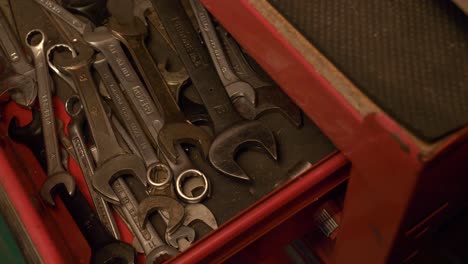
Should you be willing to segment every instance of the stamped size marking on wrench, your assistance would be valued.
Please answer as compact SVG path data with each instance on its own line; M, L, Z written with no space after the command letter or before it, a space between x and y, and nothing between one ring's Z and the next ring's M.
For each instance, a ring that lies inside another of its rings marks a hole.
M60 157L60 149L58 143L55 118L52 103L52 96L47 63L45 56L44 44L46 43L47 39L46 35L40 30L32 30L26 37L26 45L32 50L36 71L36 78L38 86L38 97L41 110L42 127L44 137L47 160L47 173L48 177L41 189L41 195L43 199L51 205L56 205L51 193L56 186L62 183L66 188L70 196L73 195L76 186L74 178L63 168Z
M250 180L250 178L237 163L234 159L239 149L254 146L262 147L272 158L277 159L277 151L275 138L272 132L257 121L245 121L234 108L213 65L205 59L209 55L200 42L190 20L178 1L166 0L159 0L154 2L155 8L179 53L180 57L212 120L216 136L210 148L209 157L211 164L219 171L227 175L241 179Z
M232 69L230 64L222 47L220 40L219 40L214 26L207 11L198 0L189 0L198 23L204 40L217 72L230 98L233 99L237 97L245 97L254 107L256 103L256 96L255 91L250 84L241 80Z
M79 92L82 102L95 143L99 155L95 172L93 179L93 184L96 190L102 194L105 198L111 202L118 203L118 199L110 185L112 181L121 176L126 175L131 175L140 179L142 183L146 185L146 170L144 164L136 155L125 152L118 143L108 117L106 113L96 86L90 72L90 67L94 52L92 49L84 46L78 46L76 58L64 58L64 56L60 56L56 59L59 70L66 72L71 76ZM73 50L68 45L68 50Z

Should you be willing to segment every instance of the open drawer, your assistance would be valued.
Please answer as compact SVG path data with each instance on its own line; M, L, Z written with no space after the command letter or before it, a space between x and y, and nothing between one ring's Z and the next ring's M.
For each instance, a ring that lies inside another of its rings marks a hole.
M233 177L227 177L214 170L199 152L189 147L184 148L195 166L207 175L211 183L210 196L202 203L212 211L220 227L213 231L207 228L206 224L193 222L193 227L199 240L175 257L173 261L200 262L225 260L266 234L286 223L290 223L295 215L315 206L331 191L344 183L349 173L349 163L314 123L304 115L300 124L293 123L278 112L268 112L257 118L275 136L279 159L275 160L259 151L239 151L236 160L253 181L245 182ZM13 119L16 118L19 126L27 125L32 119L31 112L20 107L13 102L9 102L4 106L0 123L1 138L0 161L0 181L24 226L39 258L45 263L86 263L90 259L91 251L85 239L60 199L56 199L56 207L47 206L39 195L41 187L45 180L45 174L40 165L26 146L13 141L12 133L7 132ZM57 81L57 75L52 75L57 95L53 100L55 116L62 121L64 134L71 119L64 111L64 82ZM70 156L62 162L67 165L68 171L75 177L78 187L91 205L91 200L87 185L77 163ZM114 213L120 233L120 238L138 248L125 222L120 219L119 215ZM165 225L154 226L160 237L164 237ZM144 261L141 253L139 261Z

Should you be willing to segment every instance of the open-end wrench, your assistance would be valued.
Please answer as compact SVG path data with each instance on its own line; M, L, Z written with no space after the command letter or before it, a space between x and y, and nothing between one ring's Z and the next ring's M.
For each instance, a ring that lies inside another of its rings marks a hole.
M208 54L198 39L198 37L179 1L167 0L159 0L153 2L157 11L177 50L184 65L200 95L213 123L214 130L217 135L210 148L209 158L213 166L221 172L227 175L242 179L251 180L233 158L240 148L252 145L258 146L264 149L275 159L277 159L277 151L275 138L272 132L257 121L247 121L242 118L234 108L212 64L207 60Z
M93 185L97 191L101 193L108 201L118 203L118 199L110 185L112 181L121 176L126 175L137 177L146 185L146 172L144 164L136 155L127 153L122 148L117 141L113 130L90 72L90 66L95 52L90 48L83 46L77 46L77 55L74 59L69 56L60 56L56 60L56 65L60 70L69 74L74 82L80 95L81 100L98 153L99 157L93 179ZM65 46L71 51L73 50L70 46Z
M33 104L37 96L37 90L35 76L35 70L31 65L14 33L9 25L5 15L0 10L0 44L6 54L9 63L13 69L14 73L5 80L3 80L0 89L0 95L8 91L13 100L22 106L29 107Z
M156 148L160 147L158 135L164 125L164 120L162 115L140 80L120 45L119 41L113 37L111 33L105 28L97 28L95 32L85 34L84 38L88 43L101 52L106 59L120 83L120 88L122 88L133 109L137 112L137 116L147 135L151 140L152 145ZM208 181L203 173L197 170L192 169L190 160L183 154L179 156L177 163L169 159L166 160L175 176L179 181L181 186L183 182L181 176L185 176L201 177ZM188 202L198 202L206 196L208 189L208 184L205 191L196 197L189 197L183 194L183 189L176 186L179 196ZM180 144L176 144L176 151L180 148ZM171 141L171 145L174 145L174 141ZM202 144L204 147L207 143ZM209 139L201 141L205 142Z
M209 135L202 129L187 122L157 66L147 49L144 41L147 33L147 29L142 22L131 14L131 18L127 18L128 15L121 16L114 14L114 5L108 4L109 11L114 15L110 20L109 25L113 33L129 50L150 93L154 93L154 100L160 103L163 112L164 124L159 134L158 143L165 155L174 162L178 156L183 154L181 149L175 149L179 143L187 143L197 145L204 155L207 154L211 141ZM134 1L126 0L131 8ZM124 24L123 21L132 21Z
M94 189L92 182L92 178L94 175L94 163L81 132L86 122L84 113L83 113L80 100L76 95L68 99L66 103L65 108L71 119L71 120L67 127L71 142L76 156L77 156L75 160L78 162L81 169L91 197L97 212L98 217L112 235L118 240L120 236L119 231L109 205Z
M52 193L54 188L62 183L67 190L69 195L73 195L76 186L74 178L63 168L60 157L60 152L57 135L55 118L52 103L52 96L47 63L45 56L44 44L47 40L46 34L39 30L33 30L27 35L25 40L26 44L31 50L33 54L34 62L36 69L36 77L38 88L38 97L41 110L42 129L44 137L45 147L47 158L47 179L41 189L41 195L43 199L51 205L55 205Z
M214 230L218 228L218 225L215 217L211 211L204 205L200 203L197 203L193 204L187 204L185 207L185 213L186 215L184 219L183 224L185 226L189 226L196 221L200 221L207 225L209 227ZM164 218L168 218L170 214L163 212L162 217Z
M213 62L216 70L231 100L233 100L238 97L245 97L249 103L250 102L253 107L256 105L256 94L254 89L249 83L245 82L238 77L233 70L224 51L221 43L217 35L216 30L212 22L209 14L198 0L190 0L190 3L197 21L203 38Z
M92 251L91 263L102 263L119 260L131 263L135 260L134 250L131 246L116 240L112 237L98 219L80 191L76 189L74 178L67 172L63 168L59 160L60 157L51 97L51 93L49 85L47 64L45 56L44 44L46 41L46 36L41 30L33 30L26 36L26 43L32 51L36 68L36 78L38 82L38 91L39 103L41 108L42 126L47 157L48 178L41 189L41 196L50 204L54 205L55 203L51 195L51 190L56 190L85 238L88 242Z
M160 162L151 144L144 133L121 90L110 70L106 60L102 54L98 54L95 62L94 63L94 67L98 72L103 82L107 88L110 96L115 106L115 110L120 117L127 128L132 139L135 144L128 144L129 146L134 145L137 149L147 168L147 177L152 184L153 175L158 175L167 180L160 183L156 181L155 185L163 185L171 179L171 171L165 164ZM171 223L167 225L167 233L173 233L181 223L183 218L183 207L173 198L168 197L158 205L160 206L151 207L151 209L164 208L169 208L181 211L181 213L174 211Z
M78 13L83 15L90 20L96 25L100 25L104 22L108 15L106 5L107 0L62 0L62 5L68 10L74 13Z
M243 80L251 84L257 94L257 104L254 108L247 104L240 102L244 98L236 98L233 103L235 104L237 109L243 112L242 115L248 119L256 119L264 114L272 112L279 112L296 127L300 127L302 124L302 115L300 110L279 87L271 84L262 80L249 64L246 59L238 44L222 27L218 27L218 32L219 32L227 55L236 74Z

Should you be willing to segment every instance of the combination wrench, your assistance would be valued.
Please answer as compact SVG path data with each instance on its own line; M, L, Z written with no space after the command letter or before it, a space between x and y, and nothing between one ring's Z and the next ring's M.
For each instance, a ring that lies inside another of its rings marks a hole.
M0 10L0 44L6 54L9 63L13 69L14 73L9 75L5 80L3 80L0 89L0 95L8 92L13 100L22 106L29 107L33 104L37 96L37 90L34 67L29 63L28 59L23 51L21 46L10 27L4 14Z
M236 41L222 28L218 26L218 31L220 34L224 49L235 72L240 78L251 85L255 90L257 94L257 104L254 108L242 102L243 98L236 98L233 102L244 117L248 119L256 119L264 114L272 112L278 112L298 128L302 125L302 115L300 110L279 87L271 84L262 80L249 64Z
M96 210L98 217L111 234L118 240L120 236L119 231L109 205L94 189L92 183L92 179L94 176L94 162L92 159L81 132L86 121L82 108L80 100L77 96L73 96L66 101L65 108L71 119L67 127L71 142L76 156L76 160L80 167Z
M92 252L91 259L91 263L102 263L118 260L122 260L128 263L132 263L135 259L134 249L129 245L113 238L97 217L80 191L76 187L74 179L70 174L63 169L59 157L60 157L54 117L52 105L50 83L48 79L48 71L44 48L44 44L47 40L46 34L39 30L32 30L26 37L26 44L31 50L34 55L38 85L38 91L39 103L41 108L42 126L47 157L47 162L48 178L41 189L41 195L50 205L56 205L50 192L56 191L72 216L80 230L90 246Z
M51 83L49 77L47 62L45 56L44 44L47 42L47 37L41 30L32 30L26 37L25 42L32 52L35 66L36 77L38 89L38 96L41 113L42 128L47 159L47 178L41 189L41 196L45 201L51 205L55 205L52 193L53 189L62 184L67 190L69 195L74 195L76 185L74 179L63 167L61 163L59 146L56 128L56 122L52 103L52 92Z
M135 144L128 144L128 140L126 140L129 147L134 145L144 162L147 168L147 178L149 183L158 186L162 186L168 183L171 179L171 175L172 173L165 163L160 162L151 144L144 133L124 96L124 95L112 74L106 60L102 54L98 54L94 63L94 67L97 71L106 87L114 105L115 110L122 120L124 125L126 126L131 138ZM172 212L171 222L167 225L167 233L171 234L176 230L182 221L184 211L182 206L174 199L176 197L168 197L156 206L151 208L170 208L177 211ZM154 181L154 174L164 179L162 182ZM123 132L122 130L121 135L124 138Z
M188 122L179 107L151 55L147 49L145 44L145 40L147 33L147 29L142 22L131 14L125 14L121 16L113 15L110 20L109 25L112 32L128 49L139 71L146 86L152 95L155 102L159 102L162 112L164 124L159 133L158 140L159 146L167 157L175 162L178 156L183 154L181 148L176 147L181 143L188 143L197 146L204 155L208 154L208 150L211 142L209 135L202 129L193 125ZM114 5L108 4L109 11L113 14L115 13ZM133 0L125 0L132 9L133 9ZM128 20L128 23L122 23Z
M152 144L155 148L159 148L159 135L164 125L164 121L163 116L150 96L138 76L124 52L118 40L105 28L98 28L92 33L87 33L84 37L87 42L101 53L107 60L117 78L120 83L120 88L122 88L133 109L137 112L137 117L150 139ZM207 183L205 191L196 197L190 197L184 194L182 188L183 180L187 177L199 177L203 178L204 182L208 183L206 176L201 172L192 168L189 158L183 153L179 154L177 163L167 157L166 161L176 177L176 186L179 195L184 201L191 202L199 202L207 195L209 188ZM208 139L202 141L206 149ZM176 151L181 146L176 144ZM174 140L170 144L174 146Z
M277 156L277 151L275 138L272 132L257 121L247 121L240 116L232 104L213 66L209 60L209 56L199 40L197 34L179 1L167 0L159 0L154 2L155 8L171 38L174 45L178 51L181 59L211 118L216 136L210 148L209 157L211 164L219 171L227 175L241 179L250 180L250 178L236 162L234 157L241 148L245 148L252 145L260 147L276 160Z
M94 52L90 47L77 45L77 57L72 57L63 55L59 56L54 55L54 61L59 70L68 74L72 78L79 93L81 100L96 147L98 154L97 164L93 179L93 187L106 198L109 202L118 203L119 201L110 184L117 178L124 175L138 177L146 187L146 170L144 164L138 156L125 152L118 143L93 79L90 72L90 68L91 62L94 56ZM72 52L74 49L67 45L62 46Z
M238 77L233 70L224 51L213 24L208 13L198 0L189 0L190 4L192 8L203 38L220 79L224 86L231 100L233 100L238 97L244 97L254 108L256 104L256 93L252 86Z

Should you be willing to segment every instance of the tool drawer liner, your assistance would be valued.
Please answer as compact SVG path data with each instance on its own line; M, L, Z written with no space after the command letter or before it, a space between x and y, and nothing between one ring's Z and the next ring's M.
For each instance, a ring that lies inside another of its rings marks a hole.
M427 141L434 141L460 128L468 123L468 17L450 1L430 0L402 0L392 1L356 0L352 1L342 0L268 0L279 12L361 90L365 94L391 116L419 137Z

